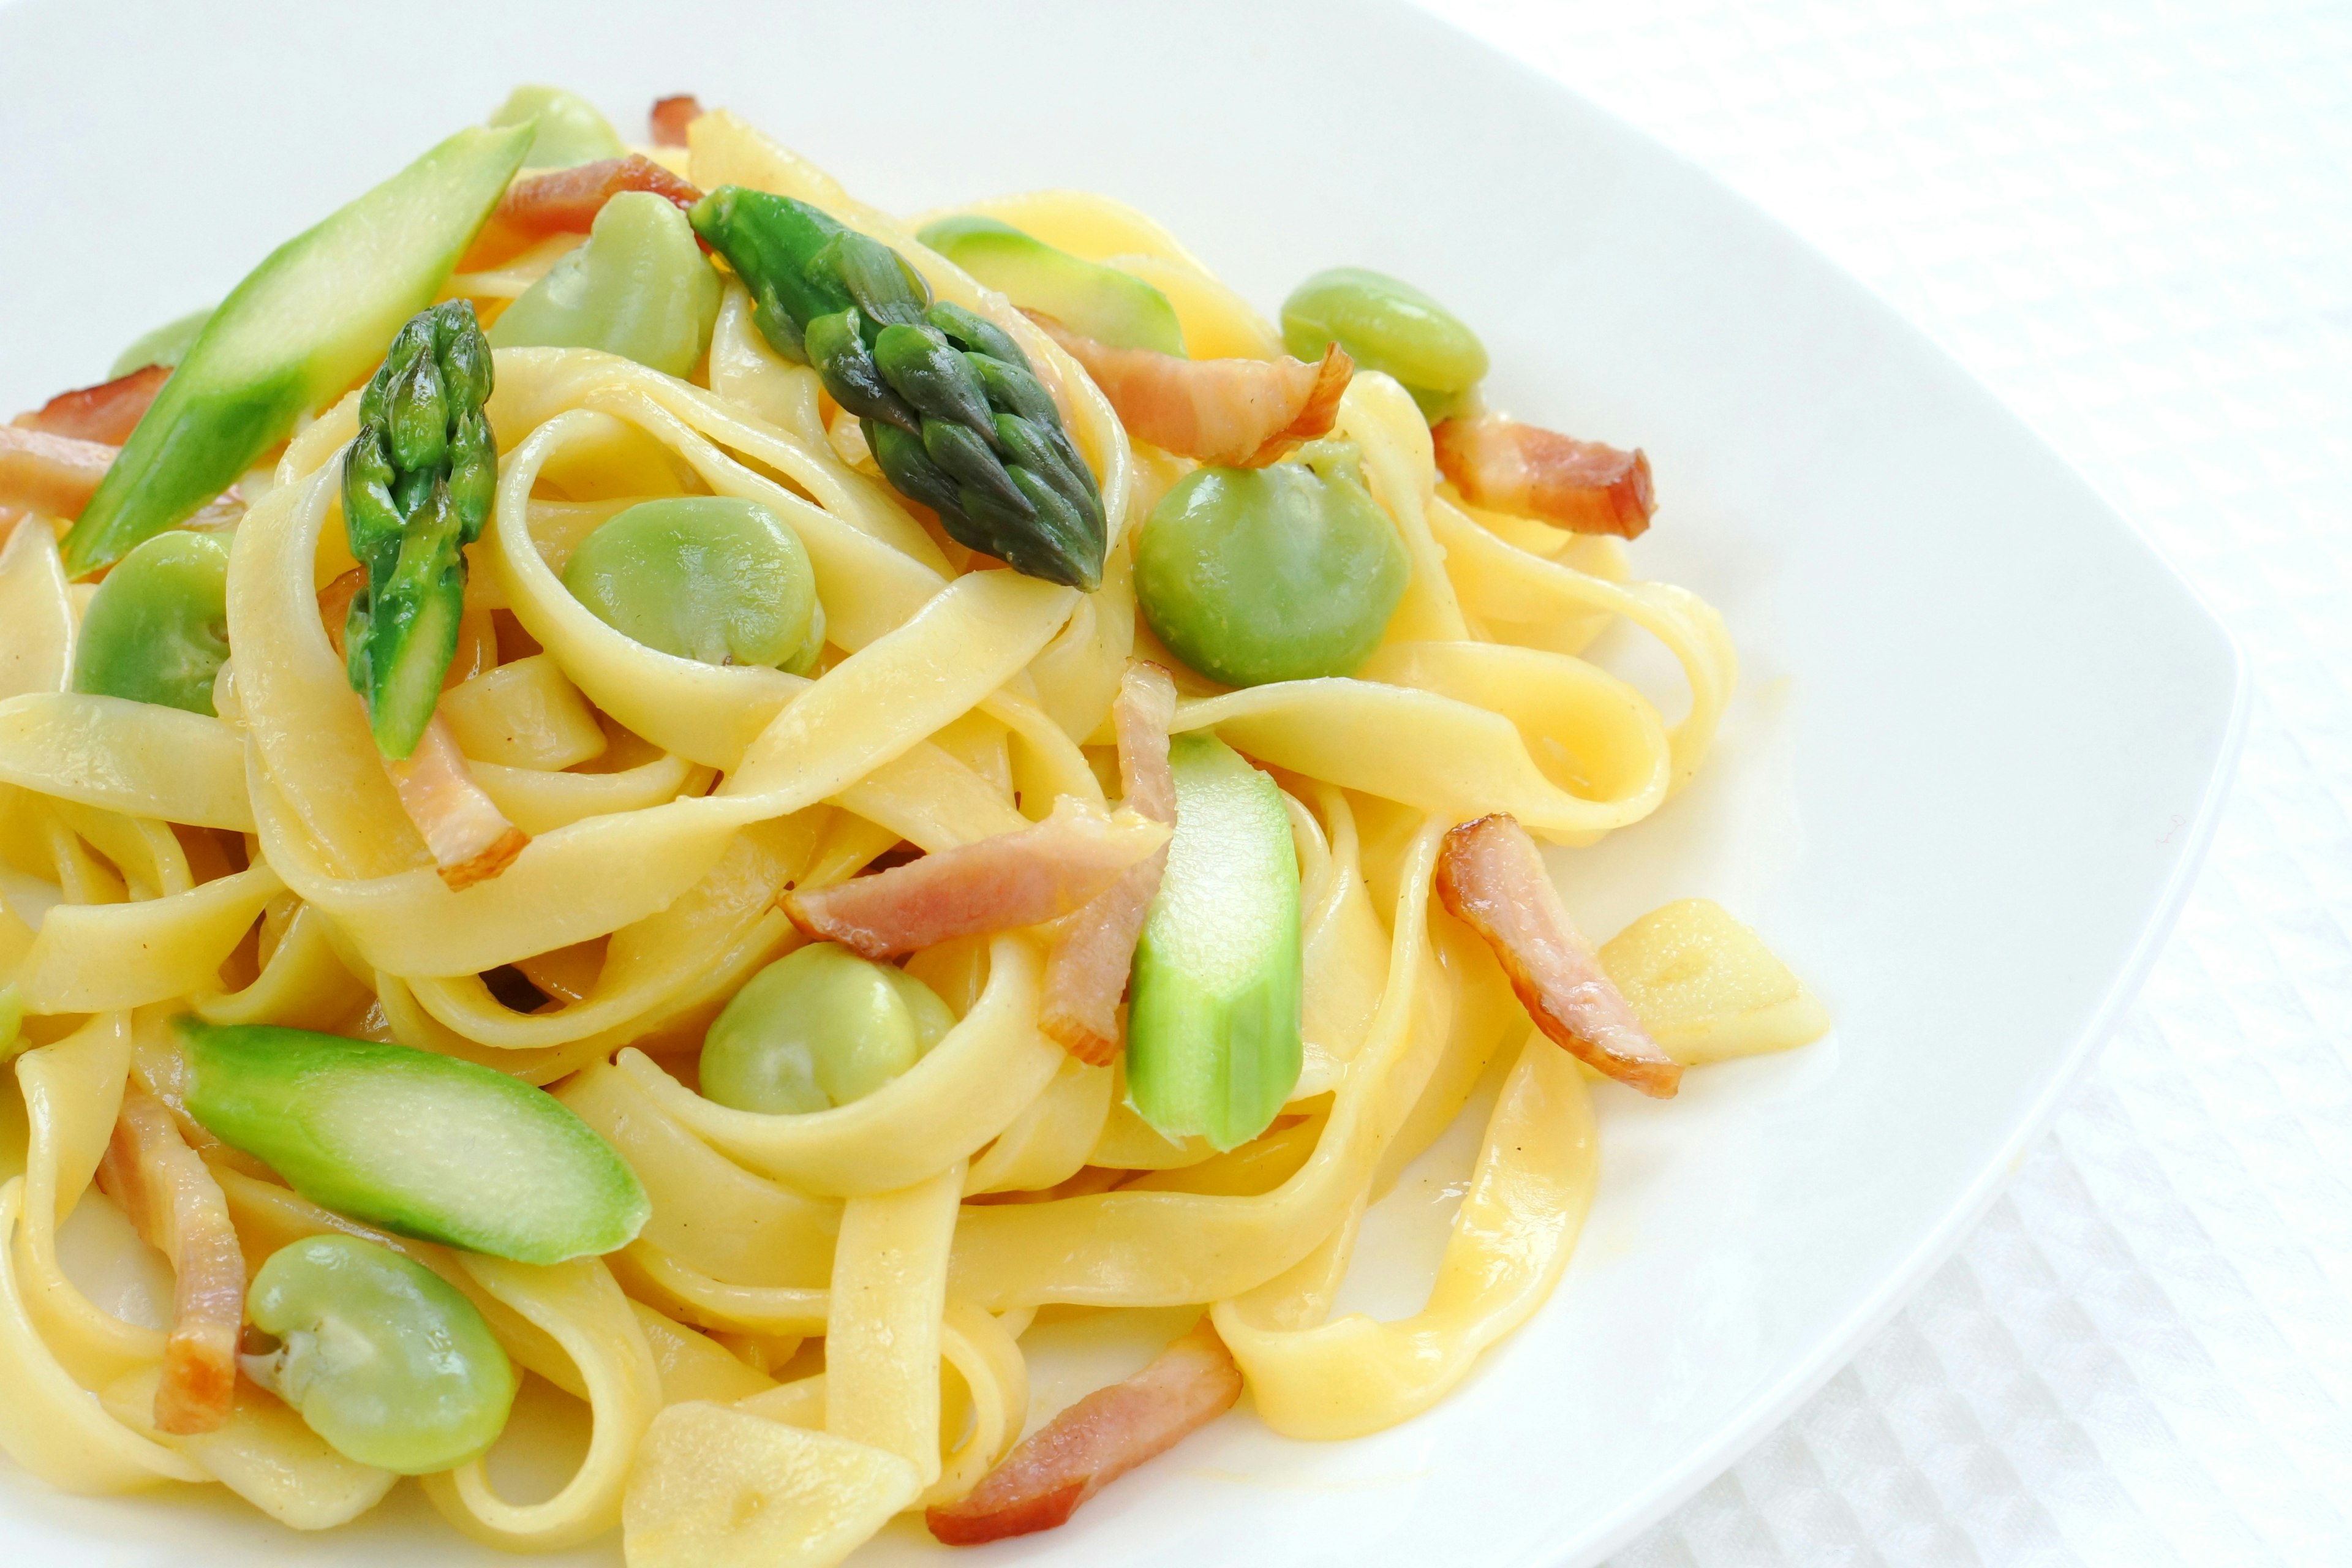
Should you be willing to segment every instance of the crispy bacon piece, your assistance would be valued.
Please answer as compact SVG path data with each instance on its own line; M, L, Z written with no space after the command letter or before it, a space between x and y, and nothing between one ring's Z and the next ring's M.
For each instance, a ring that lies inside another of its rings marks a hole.
M1493 415L1473 419L1446 419L1433 429L1436 465L1471 504L1539 518L1577 532L1614 534L1631 540L1646 531L1656 503L1646 454L1638 448L1630 453L1596 442L1586 442Z
M883 872L803 893L787 892L780 901L795 925L813 938L839 942L866 958L878 960L962 936L1031 925L1069 914L1109 889L1131 867L1163 849L1170 837L1167 826L1126 811L1114 816L1097 806L1064 795L1044 823L934 853Z
M368 581L365 567L356 567L337 577L319 592L318 598L322 624L331 646L339 658L348 657L345 638L350 605Z
M1655 1045L1601 966L1596 952L1569 918L1532 838L1508 814L1495 814L1457 825L1445 835L1436 868L1435 887L1444 906L1490 945L1526 1009L1543 1034L1593 1068L1654 1098L1671 1098L1677 1090L1681 1068Z
M186 1435L217 1430L227 1422L234 1406L237 1343L242 1325L247 1279L245 1263L222 1189L205 1164L183 1139L170 1110L161 1100L134 1089L125 1096L109 1147L97 1173L98 1183L121 1207L142 1237L165 1255L175 1274L173 1318L153 1407L156 1427L165 1433Z
M1138 938L1167 862L1166 846L1128 869L1112 887L1055 925L1046 958L1039 1019L1042 1030L1083 1062L1100 1067L1113 1060L1121 1043L1116 1010L1127 985ZM1169 672L1155 664L1133 660L1128 667L1111 712L1118 742L1124 806L1142 816L1175 826L1174 783L1168 759L1177 692Z
M1073 331L1053 318L1031 311L1032 318L1085 368L1130 433L1165 450L1214 464L1256 468L1276 460L1297 443L1328 434L1355 367L1335 342L1314 365L1286 356L1271 362L1239 358L1195 361L1144 350L1117 348Z
M0 506L65 519L79 518L120 450L113 446L15 425L0 426Z
M640 153L621 158L599 161L536 174L515 182L504 194L493 216L493 223L512 238L527 246L557 232L588 232L604 204L614 195L628 192L651 192L689 210L703 194L688 182Z
M691 94L681 94L663 98L655 101L650 113L650 124L653 142L656 146L685 147L688 145L688 127L705 112L697 97Z
M1229 1409L1239 1397L1244 1381L1232 1356L1205 1319L1136 1376L1085 1396L1023 1441L973 1491L956 1502L926 1510L926 1523L936 1539L948 1545L970 1545L1057 1527L1112 1480L1168 1448Z
M446 720L436 712L409 758L402 761L383 760L405 811L433 853L440 878L454 892L499 875L508 868L530 842L530 837L510 823L472 777Z
M149 365L100 384L63 393L50 399L40 410L16 417L16 426L120 447L125 442L172 373L168 366Z

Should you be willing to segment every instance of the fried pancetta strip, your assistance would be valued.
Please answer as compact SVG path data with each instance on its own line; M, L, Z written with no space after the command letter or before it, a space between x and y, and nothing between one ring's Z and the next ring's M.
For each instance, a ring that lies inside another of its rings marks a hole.
M789 892L780 900L795 925L811 937L838 942L869 959L879 960L958 937L1031 925L1069 914L1107 890L1131 867L1165 848L1169 826L1127 810L1115 814L1064 795L1047 819L1027 827L930 854L891 869L804 893Z
M1445 835L1435 871L1435 888L1444 907L1490 945L1522 1004L1543 1034L1596 1069L1655 1098L1674 1096L1682 1068L1657 1047L1601 968L1594 950L1569 918L1532 838L1509 815L1495 814L1455 826Z
M1131 434L1165 450L1213 464L1255 468L1275 461L1298 443L1328 434L1354 369L1352 360L1334 342L1315 364L1286 356L1271 362L1242 358L1195 361L1144 350L1118 348L1076 333L1052 318L1032 312L1033 319L1086 369Z
M436 712L409 758L402 761L382 759L407 816L425 838L444 883L457 891L502 873L530 843L530 837L508 820L472 776L446 720Z
M691 94L682 94L662 98L655 102L650 112L650 124L653 142L656 146L685 147L688 145L688 127L705 112L697 97Z
M1234 1405L1243 1389L1244 1377L1205 1319L1131 1379L1087 1395L1022 1442L973 1491L956 1502L927 1510L926 1521L935 1538L949 1545L970 1545L1057 1527L1110 1481L1171 1447Z
M78 518L98 488L120 449L113 446L15 425L0 426L0 506L69 520Z
M383 760L405 811L434 853L439 876L454 891L499 875L530 842L530 837L508 820L473 778L446 721L436 713L410 757L404 762ZM322 622L337 657L344 657L346 623L351 602L366 584L365 568L354 568L331 582L318 595Z
M245 1264L223 1191L203 1160L184 1142L167 1106L154 1096L133 1089L124 1099L110 1144L97 1173L98 1184L119 1204L142 1238L165 1255L175 1274L173 1317L153 1406L155 1425L163 1433L184 1435L217 1430L227 1422L234 1405L237 1351L247 1285Z
M558 232L587 233L607 200L625 192L650 192L689 210L703 194L688 182L640 153L541 173L517 181L504 194L493 216L493 223L512 238L527 245Z
M1583 441L1498 416L1443 420L1433 431L1436 465L1470 503L1497 510L1537 517L1577 532L1612 534L1631 540L1646 531L1656 502L1647 456L1638 448L1629 453L1600 443Z
M1055 925L1045 964L1039 1018L1041 1029L1084 1063L1101 1067L1113 1059L1120 1044L1117 1009L1129 980L1137 942L1167 862L1166 846L1128 869L1111 888ZM1168 759L1177 692L1169 672L1155 664L1133 660L1128 667L1111 712L1118 745L1124 806L1142 816L1175 826L1174 783Z
M349 611L352 602L367 584L367 573L365 567L355 567L334 579L318 594L322 624L333 650L339 658L347 658L346 636Z
M100 384L69 391L51 398L39 411L17 416L16 426L120 447L125 442L173 371L167 366L149 365Z

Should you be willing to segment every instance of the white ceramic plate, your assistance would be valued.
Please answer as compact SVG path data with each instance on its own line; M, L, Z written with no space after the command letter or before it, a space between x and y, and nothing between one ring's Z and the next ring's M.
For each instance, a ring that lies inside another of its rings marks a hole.
M1577 911L1600 933L1665 899L1710 894L1757 923L1832 1005L1838 1033L1802 1053L1696 1072L1667 1105L1604 1088L1603 1186L1558 1296L1434 1412L1370 1440L1289 1444L1238 1413L1090 1504L1069 1529L979 1553L974 1563L1524 1567L1595 1559L1706 1479L1816 1386L1958 1238L2092 1052L2159 943L2212 823L2242 713L2238 661L2225 634L2112 510L2004 409L1864 289L1691 166L1553 85L1403 6L1285 9L1202 0L1161 15L1112 5L477 5L411 0L398 7L28 4L0 10L1 407L93 380L138 331L217 297L263 252L530 79L574 85L629 126L656 93L687 89L742 111L888 206L1045 185L1093 186L1141 205L1265 307L1314 268L1361 262L1423 282L1479 327L1496 354L1496 397L1536 421L1648 448L1664 503L1636 569L1691 584L1724 608L1747 660L1740 699L1705 780L1653 821L1559 863ZM414 1493L334 1538L298 1540L215 1495L88 1500L52 1496L0 1461L0 1532L12 1564L472 1562ZM1452 1152L1441 1150L1386 1203L1352 1291L1375 1310L1406 1312L1434 1254ZM902 1523L859 1562L936 1561L937 1548ZM1045 1378L1048 1403L1075 1395L1081 1372Z

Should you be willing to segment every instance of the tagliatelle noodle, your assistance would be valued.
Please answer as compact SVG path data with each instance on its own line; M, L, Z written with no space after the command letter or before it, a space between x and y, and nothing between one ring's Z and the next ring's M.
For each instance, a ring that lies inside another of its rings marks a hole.
M1030 1401L1022 1338L1038 1307L1208 1308L1276 1429L1318 1438L1374 1431L1427 1408L1551 1290L1595 1183L1597 1143L1580 1069L1525 1025L1497 966L1430 897L1439 837L1457 820L1503 810L1553 844L1582 845L1654 812L1700 764L1737 676L1721 618L1685 589L1631 580L1622 545L1465 506L1437 478L1426 423L1393 381L1360 371L1337 415L1411 567L1383 643L1355 675L1223 691L1186 672L1176 730L1212 731L1276 776L1300 862L1304 1069L1265 1134L1226 1153L1155 1131L1125 1102L1120 1068L1080 1065L1039 1032L1040 938L1021 931L946 943L907 960L956 1017L908 1070L848 1105L793 1117L730 1110L698 1094L691 1054L714 1015L755 972L801 944L778 896L852 877L899 841L936 853L1042 820L1062 795L1107 805L1110 701L1139 647L1133 536L1192 460L1134 446L1085 373L1024 315L814 167L722 110L693 122L690 177L796 196L901 252L941 298L994 321L1029 355L1100 485L1111 543L1093 595L992 569L885 485L813 371L776 353L730 278L706 364L688 382L588 349L500 349L488 415L502 451L493 516L469 559L467 681L450 705L477 783L531 841L501 876L451 892L400 806L319 609L319 590L352 568L340 517L341 456L357 429L352 395L299 431L234 534L218 718L69 690L79 610L47 519L16 524L0 556L0 1029L22 1005L27 1169L0 1191L0 1446L58 1486L101 1491L217 1476L285 1523L313 1529L361 1512L392 1482L341 1458L255 1390L224 1435L160 1441L140 1420L164 1336L92 1300L60 1266L57 1227L89 1190L128 1079L171 1096L170 1015L325 1029L459 1057L549 1087L636 1170L652 1205L644 1233L608 1258L530 1268L385 1234L309 1204L246 1156L205 1146L249 1260L324 1230L369 1237L433 1268L476 1304L513 1360L580 1402L586 1457L546 1501L505 1500L479 1460L424 1481L436 1507L470 1536L514 1550L558 1549L612 1529L656 1413L716 1405L849 1441L823 1450L921 1480L920 1507L961 1499L1020 1439ZM759 502L793 529L813 566L827 644L815 673L697 664L630 640L571 595L562 571L587 532L638 500L701 492ZM1520 1038L1426 1308L1395 1324L1328 1314L1369 1205L1458 1115L1498 1052ZM1162 289L1195 357L1279 354L1276 329L1153 221L1101 196L1052 191L971 205ZM1680 719L1580 653L1617 618L1655 637L1679 663L1692 696ZM450 285L458 298L512 299L559 254L555 246ZM889 1501L866 1485L817 1507L854 1536ZM518 1011L493 971L510 963L542 980L548 1004ZM796 1345L823 1338L825 1371L773 1384ZM684 1497L654 1443L646 1496ZM672 1420L716 1441L732 1416Z

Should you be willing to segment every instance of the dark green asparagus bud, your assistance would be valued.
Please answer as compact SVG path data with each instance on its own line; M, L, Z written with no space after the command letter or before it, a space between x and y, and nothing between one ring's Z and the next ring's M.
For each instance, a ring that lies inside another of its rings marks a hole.
M931 324L967 352L989 355L1021 373L1035 386L1028 358L1011 336L979 315L950 301L935 301L925 314Z
M954 479L930 461L919 437L868 419L863 426L869 446L887 479L902 493L944 516L961 510L960 488Z
M853 308L808 321L803 337L805 353L836 402L858 418L885 422L912 434L919 432L919 416L893 389L864 340L860 310Z
M1035 424L1011 413L997 413L993 419L998 448L1006 455L1009 468L1032 471L1047 483L1080 513L1099 502L1092 488L1090 475L1083 482L1074 474L1063 455ZM1079 473L1084 473L1083 465L1076 465Z
M965 309L932 300L926 281L898 253L799 201L727 185L708 195L688 216L698 235L727 259L753 296L755 322L778 352L813 366L837 404L860 419L877 464L894 489L938 512L949 535L1028 574L1092 591L1099 584L1107 536L1099 490L1026 357L1009 335Z
M814 265L819 270L837 273L868 320L885 326L911 324L921 321L931 300L928 283L896 251L862 234L844 228L821 253Z
M933 462L951 476L967 490L987 495L1018 516L1028 510L1022 491L993 450L989 441L968 428L936 417L923 420L922 437L925 451Z
M457 645L467 569L461 547L478 539L489 515L496 487L497 450L484 407L492 387L492 358L469 302L457 300L419 312L401 329L361 396L358 434L345 458L342 494L348 543L368 583L352 599L345 629L348 679L366 702L377 746L387 758L406 758L429 723Z

